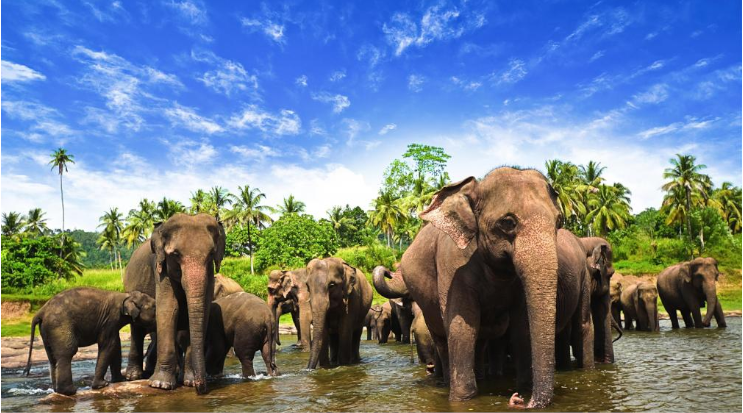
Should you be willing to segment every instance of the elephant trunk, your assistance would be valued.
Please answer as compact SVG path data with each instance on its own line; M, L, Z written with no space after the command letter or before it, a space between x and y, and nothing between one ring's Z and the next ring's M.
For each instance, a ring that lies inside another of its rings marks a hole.
M377 266L373 272L373 283L375 288L383 297L390 298L398 298L407 297L409 293L404 281L401 276L400 272L392 273L383 266Z
M212 300L209 280L211 276L203 264L194 268L185 270L182 277L182 284L185 293L188 310L192 368L194 375L194 384L197 394L205 394L207 391L205 361L205 335L210 306Z
M327 342L326 319L329 305L326 298L325 302L320 303L319 300L315 300L312 304L312 320L313 330L310 343L310 357L307 369L316 369L323 352L326 351Z
M514 246L514 263L524 288L528 315L531 349L533 388L531 399L526 408L542 408L551 403L554 390L556 312L557 287L557 262L556 239L554 227L528 228L518 237Z
M657 298L653 296L646 305L647 314L648 318L648 323L647 330L653 332L657 332L658 321L658 317Z
M714 281L707 281L705 280L703 284L703 290L707 304L706 313L702 324L706 327L710 326L711 319L713 316L717 305L717 301L716 288Z

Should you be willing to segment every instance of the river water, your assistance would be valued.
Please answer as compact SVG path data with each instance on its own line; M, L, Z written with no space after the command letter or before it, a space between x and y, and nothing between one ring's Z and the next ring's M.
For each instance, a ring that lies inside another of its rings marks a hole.
M227 360L224 377L210 381L210 394L197 397L193 391L173 393L163 391L154 395L120 398L97 397L89 400L51 405L37 404L38 400L50 392L47 365L36 366L28 378L20 377L20 370L2 370L2 411L69 411L73 412L106 411L454 411L508 411L507 401L513 390L514 379L490 380L479 383L480 396L468 402L453 403L448 401L448 388L425 374L423 365L411 364L411 346L394 343L380 345L375 342L362 340L361 352L363 364L311 371L304 370L309 356L286 344L295 342L296 337L282 337L283 345L276 358L282 376L271 378L261 375L251 380L241 380L239 363L233 357ZM668 320L661 320L661 333L627 332L616 344L617 364L603 365L591 371L557 372L554 403L546 411L741 411L741 318L729 318L727 329L683 329L672 331ZM90 387L95 360L73 363L73 374L80 390ZM256 355L256 372L266 372L261 357Z

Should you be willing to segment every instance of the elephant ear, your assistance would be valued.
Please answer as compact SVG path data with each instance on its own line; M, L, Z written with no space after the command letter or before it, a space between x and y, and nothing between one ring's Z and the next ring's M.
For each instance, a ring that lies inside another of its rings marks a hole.
M132 317L132 321L135 321L139 318L140 310L135 303L136 299L142 294L138 291L134 291L127 295L127 296L123 302L122 311L123 315L130 316Z
M214 259L215 273L220 273L221 263L225 255L226 241L226 235L223 224L220 220L218 223L218 232L217 236L215 240L215 245L216 249Z
M590 261L590 265L591 269L601 272L605 271L606 261L606 257L607 247L604 243L595 247L592 252Z
M691 283L692 281L692 266L691 262L686 262L681 264L680 263L679 272L680 276L682 277L683 281L687 283Z
M162 222L158 222L160 223L156 223L152 234L150 242L151 248L151 252L156 255L156 270L158 275L162 275L166 263L165 258L164 243L162 231Z
M345 287L343 300L346 309L346 313L348 313L348 304L349 298L357 282L357 269L344 262L344 271Z
M477 200L477 180L473 177L469 177L461 181L445 186L436 193L427 209L420 214L420 218L431 223L435 227L448 235L456 244L459 249L465 249L477 233L477 219L474 210Z

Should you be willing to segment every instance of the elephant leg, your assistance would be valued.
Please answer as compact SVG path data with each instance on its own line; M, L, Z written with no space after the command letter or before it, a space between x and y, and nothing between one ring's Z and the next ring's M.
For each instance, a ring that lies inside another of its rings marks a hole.
M98 352L94 376L91 387L94 389L99 389L108 386L109 382L105 380L105 375L109 367L109 361L111 354L110 343L102 342L98 342Z
M150 338L150 343L148 347L147 351L145 355L145 361L144 372L142 378L148 378L154 373L157 361L157 335L156 331L149 332Z
M351 363L355 364L361 362L360 355L360 345L362 333L362 330L356 330L352 335L352 356Z
M570 339L572 330L572 326L568 326L558 333L555 339L555 367L559 370L569 370L571 365L570 361ZM576 358L578 358L578 354L576 354Z
M263 344L261 348L261 356L267 368L267 374L270 376L277 376L278 374L277 365L276 367L275 361L272 357L272 352L273 348L271 340L266 339Z
M694 322L691 315L691 312L687 310L680 310L682 316L685 324L686 329L687 328L693 328L694 326ZM701 319L701 314L700 316L700 321Z
M183 385L191 387L193 386L195 376L193 366L193 360L192 347L190 344L190 340L185 336L189 336L188 331L182 331L178 333L180 346L179 347L183 349L185 348L184 362L183 377Z
M301 338L302 334L301 327L299 312L298 310L295 310L291 312L291 314L293 323L297 331L297 341L296 346L301 346ZM277 327L277 333L278 331L278 325Z
M693 306L691 310L694 326L696 328L704 328L701 312L700 307L698 306Z
M311 333L311 329L312 317L311 308L309 302L304 301L300 301L299 306L299 315L300 327L301 327L299 339L303 351L310 351Z
M724 315L719 299L718 298L716 305L714 313L715 320L718 326L718 328L726 328L726 323Z
M490 376L502 376L504 372L504 366L506 354L506 339L502 337L495 339L491 339L488 345L489 359L489 372Z
M254 362L254 357L255 353L248 351L237 355L241 363L242 370L242 374L243 378L255 377Z
M127 380L137 380L142 378L144 373L142 368L143 362L143 346L146 333L145 328L139 326L131 325L131 330L130 347L127 366L125 374Z
M221 334L213 334L209 337L205 356L207 374L212 375L218 375L222 374L224 367L224 363L229 349L226 346L224 338Z
M280 322L280 318L282 315L282 307L281 303L277 303L275 323L276 323L275 339L277 346L281 346L280 336L279 331ZM299 330L298 333L299 335Z
M158 284L156 311L158 337L157 338L157 364L155 368L155 372L150 379L149 383L151 387L159 388L169 390L174 389L177 384L177 379L178 359L176 351L176 334L179 310L179 304L170 278L164 276Z
M485 361L488 344L488 340L484 339L477 339L475 347L475 363L474 367L475 371L475 377L478 381L486 378Z
M353 336L355 332L351 323L352 316L348 315L340 322L340 330L338 334L338 365L346 365L351 364L353 356L353 345L354 341Z
M463 288L454 288L449 297L449 303L458 303L456 307L450 304L446 307L445 322L445 327L447 331L447 339L449 354L450 388L449 400L454 401L469 400L477 394L477 386L475 374L475 350L480 324L480 311L475 300L471 299L470 290Z
M632 330L634 329L633 322L633 318L626 313L625 314L625 330Z
M76 347L71 354L59 354L55 355L56 361L56 366L55 370L56 376L56 383L55 392L70 396L76 394L76 389L73 383L72 375L71 362L73 356L77 351Z
M436 364L434 373L436 377L442 377L447 384L450 380L449 368L448 347L447 342L445 337L438 336L433 334L431 334L432 339L434 343L438 356L436 360Z
M50 377L52 384L52 389L56 390L57 386L56 385L56 381L57 375L56 371L57 363L56 358L52 349L45 341L44 344L45 349L49 363L49 369Z
M678 315L676 309L672 308L667 308L667 311L672 324L672 329L678 329L680 328L678 320Z
M516 369L517 387L518 391L531 391L532 376L531 345L529 331L528 316L525 308L520 309L516 309L510 313L509 342L511 353Z
M122 358L121 355L121 341L117 331L114 341L110 356L109 357L109 363L111 375L111 382L115 383L117 382L121 382L126 380L121 371Z
M603 348L604 352L602 362L605 363L615 363L612 335L612 325L611 302L610 297L607 293L603 299L601 312L602 318L595 322L603 323L602 336L594 336L596 328L591 326L592 322L590 317L587 318L584 316L581 324L584 349L588 342L594 342L600 340L603 342ZM587 357L585 353L582 364L582 368L594 368L594 357ZM592 343L590 347L595 347Z

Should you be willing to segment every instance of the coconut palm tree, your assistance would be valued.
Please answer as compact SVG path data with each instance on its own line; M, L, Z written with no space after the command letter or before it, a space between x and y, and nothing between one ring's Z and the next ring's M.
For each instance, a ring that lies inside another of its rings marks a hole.
M291 213L301 213L305 212L306 208L306 204L304 202L297 200L294 196L290 194L289 197L283 199L283 203L275 208L271 208L271 212L278 213L283 216L283 215Z
M220 212L228 205L232 204L234 197L228 190L224 188L219 186L214 186L211 190L207 196L208 200L208 204L210 209L209 212L215 216L218 221L220 220Z
M25 224L25 217L21 214L17 212L11 212L7 213L2 213L2 236L15 237L20 234Z
M395 199L390 191L384 191L380 190L379 195L374 201L374 208L370 213L369 219L372 224L378 227L386 234L388 247L391 247L392 235L397 227L402 224L405 219L405 214L400 205L399 199Z
M333 227L334 230L337 236L339 236L341 230L345 228L355 232L356 228L352 223L353 221L350 217L343 215L343 209L339 206L335 206L328 210L327 213L328 219Z
M589 161L589 162L586 166L580 165L579 167L580 173L580 177L584 184L594 188L599 188L597 187L606 180L601 176L606 167L602 167L600 162Z
M579 172L579 168L570 162L563 162L559 160L548 160L545 164L547 172L547 178L550 184L557 194L558 205L566 221L572 215L582 218L586 213L586 208L579 186L581 185Z
M712 197L716 202L716 207L732 232L736 233L741 231L741 188L735 186L729 182L723 182L721 187L713 191Z
M113 250L114 258L118 262L118 266L123 275L123 270L119 248L121 241L121 236L123 227L122 220L122 215L118 210L118 208L111 208L110 210L104 213L104 215L99 218L100 225L98 227L104 227L103 235L109 242L110 246Z
M108 251L109 253L111 270L115 269L114 268L114 263L116 255L115 251L116 251L117 240L116 239L115 232L109 228L105 228L101 233L95 242L98 244L101 251Z
M711 179L706 175L699 172L707 166L702 164L696 164L696 158L691 155L686 155L676 154L677 158L668 160L674 167L665 169L663 177L670 180L663 185L662 189L670 195L676 196L683 196L687 234L691 239L691 225L690 214L692 206L696 206L692 202L694 195L698 195L705 199L711 187ZM678 204L680 200L673 202Z
M254 275L253 256L253 247L251 235L251 226L258 228L263 228L266 223L272 222L271 218L266 212L270 208L259 203L267 197L257 188L252 188L248 185L238 188L239 193L235 198L233 209L227 213L226 218L228 226L243 225L247 227L248 245L250 254L251 274Z
M595 232L600 234L605 237L609 230L622 229L626 227L627 222L631 217L629 204L620 195L620 190L613 186L605 185L600 185L597 192L588 200L589 211L586 218L593 228Z
M196 214L204 212L208 212L209 208L209 201L210 195L205 192L201 189L199 189L195 192L192 192L190 202L191 202L190 213L192 214Z
M52 165L52 170L57 168L60 179L60 188L62 211L62 240L64 240L65 226L65 212L64 208L63 185L63 173L68 171L67 164L70 163L74 164L74 155L68 154L66 150L62 148L59 148L51 154L51 160L48 164Z
M83 273L84 265L82 262L82 258L86 255L82 248L81 244L76 241L71 237L63 237L60 250L62 259L62 267L59 271L69 277L75 274L80 275Z
M44 217L45 213L39 208L34 208L29 211L25 224L25 228L24 232L28 233L35 236L42 235L49 231Z
M185 213L185 208L181 202L174 200L170 200L165 197L159 202L158 202L155 210L153 214L156 222L162 222L167 221L171 217L177 213Z

